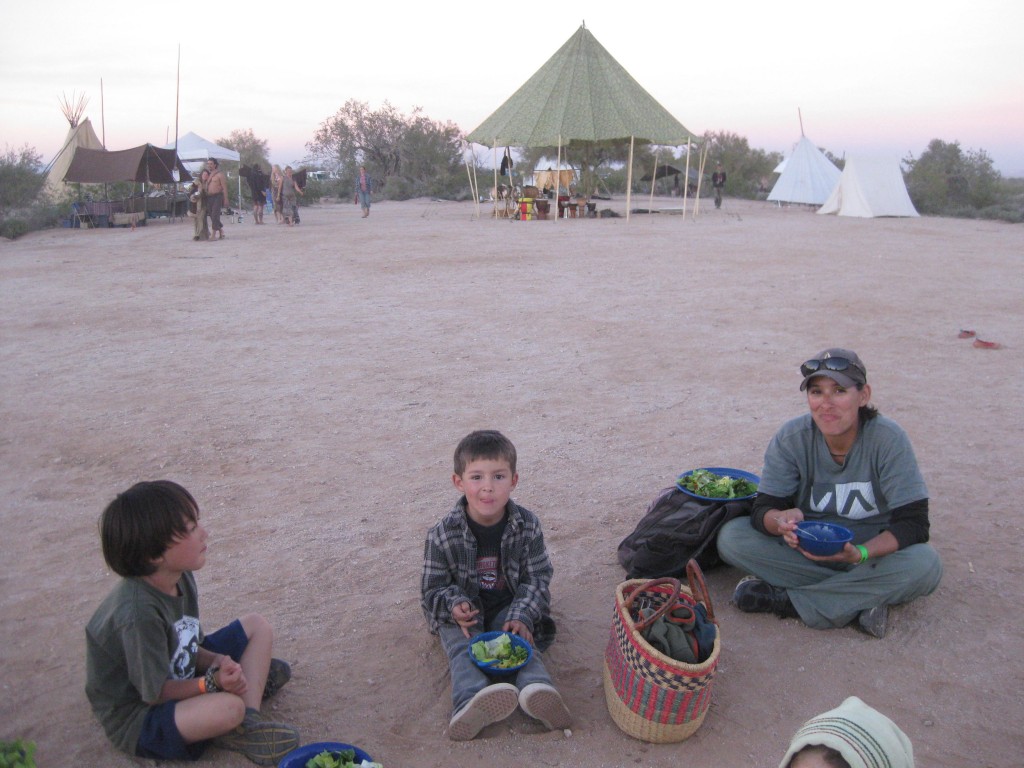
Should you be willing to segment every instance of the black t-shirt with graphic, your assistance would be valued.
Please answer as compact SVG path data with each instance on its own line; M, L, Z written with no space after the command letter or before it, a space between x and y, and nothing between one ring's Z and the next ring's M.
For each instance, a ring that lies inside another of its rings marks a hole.
M508 517L507 511L500 522L491 526L483 526L467 518L468 524L477 541L477 570L479 581L479 592L485 623L489 623L500 611L510 605L514 596L506 583L501 565L500 550L501 539L506 527Z

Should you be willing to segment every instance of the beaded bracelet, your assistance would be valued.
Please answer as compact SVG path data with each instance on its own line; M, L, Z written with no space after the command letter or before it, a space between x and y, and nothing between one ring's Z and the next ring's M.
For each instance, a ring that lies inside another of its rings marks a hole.
M204 684L202 688L203 693L211 693L220 691L221 689L216 682L215 675L219 668L220 667L212 667L207 670L204 679Z
M869 554L866 546L862 545L857 545L857 549L859 550L861 556L858 564L862 564L866 562L869 558Z

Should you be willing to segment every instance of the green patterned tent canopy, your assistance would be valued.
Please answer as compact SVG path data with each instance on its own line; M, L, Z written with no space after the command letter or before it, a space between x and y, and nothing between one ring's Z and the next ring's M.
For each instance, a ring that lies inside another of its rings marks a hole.
M633 138L666 145L680 145L695 137L654 99L606 50L585 27L581 26L577 32L527 81L487 119L467 136L468 141L490 146L544 147L564 145L572 141L595 141Z

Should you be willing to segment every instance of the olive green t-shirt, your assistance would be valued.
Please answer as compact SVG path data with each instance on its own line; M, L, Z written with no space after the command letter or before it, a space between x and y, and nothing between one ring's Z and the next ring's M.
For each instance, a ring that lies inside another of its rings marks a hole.
M158 590L140 578L123 578L98 607L86 628L86 693L95 714L111 741L120 749L133 755L148 709L156 703L166 679L187 679L195 676L198 647L203 638L199 623L197 588L193 575L187 571L178 582L178 597L173 597Z

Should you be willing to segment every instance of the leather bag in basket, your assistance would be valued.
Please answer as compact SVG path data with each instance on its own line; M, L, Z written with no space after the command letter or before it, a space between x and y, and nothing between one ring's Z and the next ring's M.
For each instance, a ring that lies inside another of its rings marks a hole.
M643 741L654 743L679 742L692 736L703 722L711 701L713 679L721 651L720 630L716 636L712 652L703 663L692 664L674 659L658 651L645 640L636 618L638 611L636 605L640 600L655 608L655 617L671 610L683 593L704 605L709 619L717 625L708 591L700 567L695 560L690 560L686 568L689 589L673 578L628 580L618 585L609 640L605 653L603 679L607 707L616 725L626 734Z

